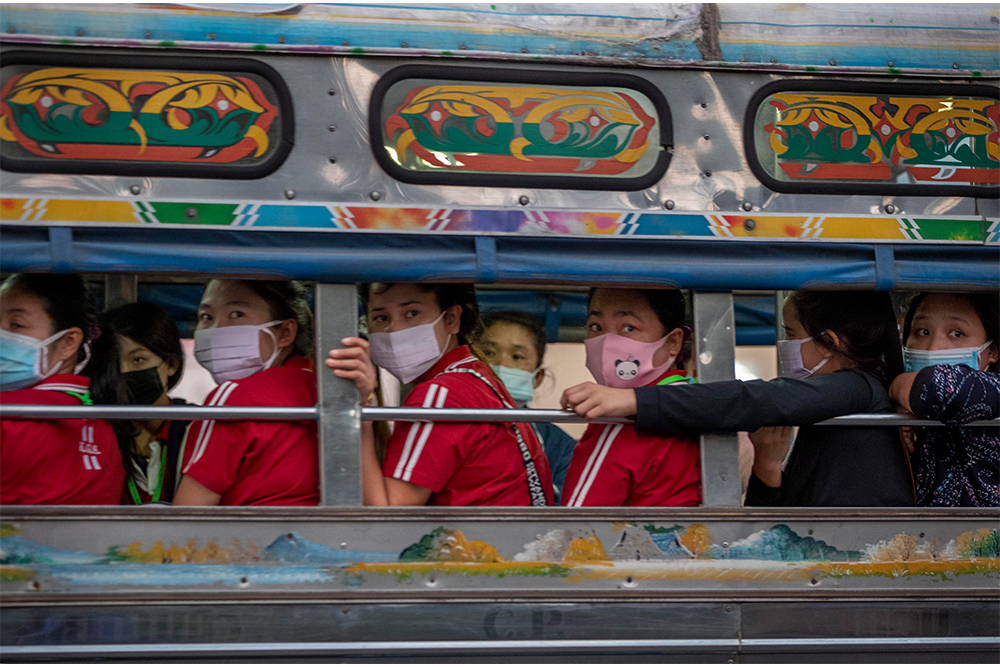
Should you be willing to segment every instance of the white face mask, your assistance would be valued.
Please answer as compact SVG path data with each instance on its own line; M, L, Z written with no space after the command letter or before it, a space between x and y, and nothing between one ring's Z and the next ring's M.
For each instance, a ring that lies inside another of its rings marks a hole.
M52 368L43 368L48 362L46 351L49 345L58 340L70 330L64 329L43 340L0 329L0 390L7 391L31 386L55 374L58 370L61 364L55 363ZM78 368L86 364L86 360Z
M906 347L903 348L904 367L905 372L916 372L928 366L939 365L955 365L964 364L976 370L980 370L980 356L993 342L988 340L984 345L977 347L969 347L938 350L919 350Z
M439 345L435 329L436 324L441 321L445 313L443 312L433 323L420 325L397 331L381 333L370 333L369 338L370 357L373 363L389 372L404 384L411 382L427 371L440 359L450 340L450 333L443 347Z
M279 320L259 325L243 325L220 327L195 331L195 355L198 362L211 373L214 380L217 384L232 380L239 380L271 367L279 353L276 336L269 328L283 322ZM274 350L267 362L261 361L260 330L270 336L274 342Z
M805 369L801 354L801 345L814 339L810 337L803 339L777 341L777 347L781 372L782 377L793 379L805 379L811 376L828 362L830 358L829 356L811 369Z

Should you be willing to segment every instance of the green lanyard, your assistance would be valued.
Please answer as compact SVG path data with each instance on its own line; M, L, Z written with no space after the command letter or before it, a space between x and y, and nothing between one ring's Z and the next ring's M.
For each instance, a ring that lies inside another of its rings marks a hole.
M161 465L159 473L159 479L151 500L151 502L158 502L160 498L165 474L167 455L167 447L162 447L161 461ZM139 505L143 504L139 496L136 483L130 474L127 480L129 489L135 504Z
M695 379L678 374L674 374L667 377L656 383L656 386L662 386L680 383L687 384L694 384Z
M93 400L89 391L81 393L69 391L65 391L63 392L76 398L81 401L82 404L88 406L94 406Z

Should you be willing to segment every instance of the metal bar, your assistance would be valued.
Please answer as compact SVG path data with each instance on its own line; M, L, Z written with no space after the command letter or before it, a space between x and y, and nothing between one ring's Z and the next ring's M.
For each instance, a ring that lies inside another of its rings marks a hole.
M232 407L178 406L87 406L11 405L0 405L0 418L64 419L167 419L198 420L203 419L226 420L246 419L255 420L289 420L318 419L319 411L318 407ZM360 409L362 421L520 422L583 423L633 423L629 418L603 418L587 420L569 411L549 409L476 409L388 407L366 407ZM905 426L940 427L949 425L933 420L919 419L896 413L883 414L856 414L837 417L814 424L820 426L881 426L892 427ZM960 427L1000 427L1000 419L970 421Z
M343 338L358 335L358 297L355 285L334 285L317 283L315 288L316 358L320 363L317 370L319 435L320 439L321 505L355 506L362 504L361 485L361 414L358 390L354 383L336 377L323 363L331 349L341 347Z
M705 383L735 379L735 326L734 303L732 293L693 293L693 306L695 341L695 354L699 383ZM739 441L736 433L714 433L701 435L702 505L708 507L736 507L742 505L739 465Z
M138 278L137 274L127 274L109 273L105 275L105 299L104 306L106 311L129 303L133 303L137 301L137 296Z

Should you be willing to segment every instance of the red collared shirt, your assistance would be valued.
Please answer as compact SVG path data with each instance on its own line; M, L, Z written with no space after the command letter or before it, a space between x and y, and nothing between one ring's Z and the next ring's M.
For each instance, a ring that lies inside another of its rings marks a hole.
M567 473L562 499L564 506L698 506L701 502L700 443L697 437L652 435L637 432L632 424L593 424L588 427L575 450ZM672 376L683 375L683 371L672 370L658 379L652 386Z
M125 478L125 472L115 433L108 421L96 419L56 419L50 420L6 418L0 420L0 504L118 505ZM57 374L29 388L0 392L0 403L36 405L82 405L81 399L74 395L89 393L89 378L70 374Z
M183 448L183 473L221 496L220 505L316 505L319 501L319 452L316 422L312 420L294 421L205 420L191 422ZM280 367L263 370L241 380L223 382L206 397L205 406L315 406L317 401L316 376L308 359L293 356Z
M382 474L430 489L432 494L428 504L458 506L478 505L523 506L531 504L525 465L510 423L460 422L398 422L388 444ZM515 403L485 363L474 357L467 346L460 346L444 356L424 375L402 403L407 407L503 409L503 402L482 380L468 373L444 371L457 368L470 369L485 377L511 406ZM543 450L531 428L526 424L516 424L537 469L548 504L552 504L551 474Z

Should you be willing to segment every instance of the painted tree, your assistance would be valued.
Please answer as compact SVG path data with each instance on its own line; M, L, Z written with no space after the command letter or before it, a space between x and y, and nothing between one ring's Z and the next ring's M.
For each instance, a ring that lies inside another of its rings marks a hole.
M687 530L681 538L681 544L689 550L694 556L699 558L704 557L705 553L712 547L713 539L709 533L708 527L702 524L695 523L690 525Z

